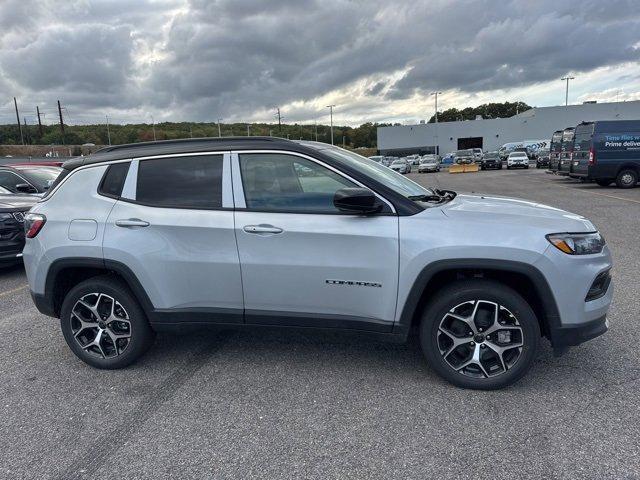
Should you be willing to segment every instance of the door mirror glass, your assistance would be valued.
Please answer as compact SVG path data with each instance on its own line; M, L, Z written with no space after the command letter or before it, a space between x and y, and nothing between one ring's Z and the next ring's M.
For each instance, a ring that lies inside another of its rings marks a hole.
M367 188L343 188L337 191L334 196L334 203L335 207L344 212L362 214L370 214L379 212L382 208L382 204L372 191Z
M36 188L29 184L25 183L20 183L22 184L17 184L15 188L16 188L17 192L24 193L37 193L37 192Z

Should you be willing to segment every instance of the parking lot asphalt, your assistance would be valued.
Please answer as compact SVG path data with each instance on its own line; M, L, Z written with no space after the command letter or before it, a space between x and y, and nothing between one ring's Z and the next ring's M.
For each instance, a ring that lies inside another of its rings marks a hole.
M546 341L530 374L509 389L492 392L465 391L443 382L427 367L415 342L400 346L341 334L296 331L220 332L183 336L159 335L153 348L138 364L121 371L98 371L78 361L67 348L55 320L39 314L31 302L22 267L0 271L0 478L457 478L640 478L640 335L638 307L640 296L640 189L605 188L548 175L536 170L492 171L464 174L409 174L417 182L460 191L508 195L537 201L588 216L604 234L614 254L615 299L610 314L610 332L555 359Z

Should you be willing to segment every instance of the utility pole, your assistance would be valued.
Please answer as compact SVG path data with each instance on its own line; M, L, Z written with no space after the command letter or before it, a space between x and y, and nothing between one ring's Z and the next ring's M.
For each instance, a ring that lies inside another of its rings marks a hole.
M109 123L109 119L108 115L105 115L106 121L107 132L108 138L108 144L110 147L111 143L110 130Z
M247 136L250 136L250 125L251 124L247 123Z
M27 144L31 144L30 138L29 131L27 126L26 117L23 117L24 125L24 130Z
M331 105L327 105L326 107L330 109L330 129L331 145L335 144L334 143L333 126L333 108L337 105L333 104Z
M39 108L39 106L37 106L37 114L39 129L39 134L41 138L43 135L43 127L41 122L41 118Z
M155 125L155 121L153 115L151 115L152 124L153 136L155 142L157 140L156 136Z
M14 97L14 101L16 116L19 131L22 145L25 145L24 140L22 128L21 123L19 118L19 114L18 110L16 97Z
M64 124L63 122L62 111L60 102L59 100L57 101L59 117L61 131L62 137L62 143L64 146L65 142Z
M221 124L222 118L218 118L217 120L218 132L218 137L221 137Z
M276 107L276 116L278 119L278 130L280 137L282 133L281 126L281 115L280 108L278 107Z
M431 92L431 96L435 96L435 123L438 123L438 95L441 94L442 94L442 92L436 91L435 92Z
M318 139L318 133L317 124L317 120L314 120L315 132L315 140L317 143Z
M568 97L569 85L569 81L574 79L576 77L569 76L561 78L562 81L566 81L565 103L565 106L568 106Z
M189 125L190 137L191 138L193 138L192 127L193 126Z

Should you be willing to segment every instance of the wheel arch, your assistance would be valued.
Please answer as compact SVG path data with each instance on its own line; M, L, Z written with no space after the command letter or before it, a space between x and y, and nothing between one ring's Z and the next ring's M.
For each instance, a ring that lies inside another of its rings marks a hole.
M553 332L560 324L560 317L558 308L549 284L542 273L535 267L526 263L508 260L479 259L469 258L436 261L424 267L417 277L403 306L399 320L394 327L394 333L404 336L408 336L413 328L419 323L421 313L429 301L442 287L458 280L472 278L487 278L499 281L520 293L532 307L540 323L540 328L544 335L550 338Z
M151 301L133 272L124 264L120 262L87 257L57 259L53 262L48 270L45 282L44 300L36 303L41 312L52 316L59 317L61 307L65 296L75 285L92 277L109 274L116 276L126 284L140 304L145 314L149 314L153 308Z

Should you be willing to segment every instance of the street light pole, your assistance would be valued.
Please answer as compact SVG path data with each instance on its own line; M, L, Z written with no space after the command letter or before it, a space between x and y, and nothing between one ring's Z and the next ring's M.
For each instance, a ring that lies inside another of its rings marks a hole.
M436 91L435 92L431 92L431 96L435 96L435 123L438 123L438 95L441 94L442 94L442 92Z
M576 77L568 76L566 77L561 78L562 81L566 81L566 85L565 102L565 106L568 106L568 97L569 85L569 81L574 79Z
M221 124L222 118L218 118L217 120L218 128L218 137L221 137Z
M332 146L334 144L333 125L333 108L337 105L333 104L331 105L327 105L326 107L330 109L330 122L331 142Z

